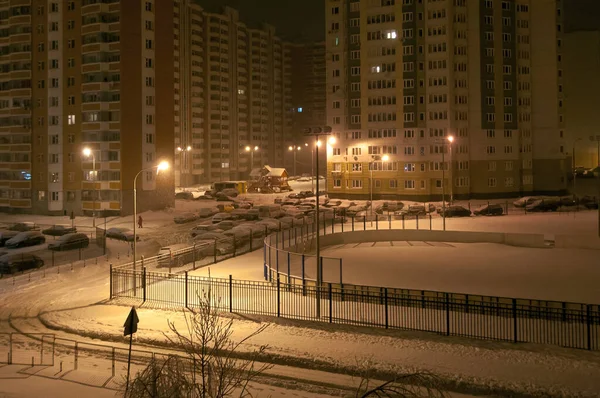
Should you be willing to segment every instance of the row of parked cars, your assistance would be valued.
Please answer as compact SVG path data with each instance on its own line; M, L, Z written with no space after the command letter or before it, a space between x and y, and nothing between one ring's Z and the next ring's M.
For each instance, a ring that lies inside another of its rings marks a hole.
M40 231L40 227L36 224L31 222L17 223L0 231L0 246L12 249L30 246L34 246L45 243L46 239L45 235L60 237L48 245L48 249L53 250L65 250L89 246L89 239L86 234L81 233L77 233L77 229L73 226L65 225L55 225Z

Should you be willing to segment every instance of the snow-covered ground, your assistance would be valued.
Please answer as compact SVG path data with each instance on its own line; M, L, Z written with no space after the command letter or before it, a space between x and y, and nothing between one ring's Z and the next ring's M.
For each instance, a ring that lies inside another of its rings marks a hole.
M311 373L317 370L347 373L356 363L357 358L372 358L375 368L383 374L418 369L430 371L443 377L449 390L500 396L516 396L520 394L535 394L539 396L596 396L600 388L600 353L525 344L513 344L444 337L426 333L394 331L246 316L235 321L235 337L239 338L264 323L270 324L268 330L250 343L254 345L268 343L271 357L295 369L289 373L296 378L316 378L325 382L335 379L336 375ZM122 325L132 302L122 302L123 306L106 304L109 290L108 264L103 262L97 265L49 275L41 280L19 282L13 287L10 280L0 280L0 331L53 332L60 337L104 343L100 339L110 340L110 344L126 347L122 332ZM542 282L531 290L544 293L543 283L550 283L549 270L558 274L552 283L568 281L575 288L582 286L580 294L598 295L598 290L593 290L593 283L598 280L598 272L591 267L595 252L582 250L566 252L548 260L551 264L545 267L541 265L537 254L520 253L518 247L505 250L488 244L461 246L452 247L376 247L377 253L390 251L384 255L394 259L413 258L411 263L396 260L406 276L389 267L389 272L399 278L401 286L423 284L432 288L440 284L455 284L466 288L501 283L527 289L527 281L539 277ZM597 234L597 212L582 212L571 214L546 214L446 220L448 230L496 231L542 233L551 236L558 234ZM164 310L149 303L139 308L140 321L136 344L161 342L168 318L181 324L181 313L177 310ZM263 279L262 252L257 251L210 267L211 276L226 277L230 274L237 279ZM161 237L173 235L173 211L144 213L144 234ZM186 206L204 205L202 201L177 201L177 211L185 211ZM110 219L108 226L131 225L131 217ZM0 390L12 393L16 387L2 379ZM442 269L441 260L453 259L453 268ZM21 384L29 396L36 394L32 387ZM432 227L441 230L441 220L433 218ZM545 257L557 253L556 249L543 249ZM6 215L19 220L37 216ZM437 265L422 259L435 255ZM529 257L519 266L513 258ZM90 219L78 218L76 222L92 224ZM370 265L374 261L366 254L360 254ZM510 262L504 271L501 266L502 258ZM562 294L559 288L554 288L548 294ZM206 276L208 267L197 272ZM473 274L474 267L486 269ZM349 252L342 255L356 257Z

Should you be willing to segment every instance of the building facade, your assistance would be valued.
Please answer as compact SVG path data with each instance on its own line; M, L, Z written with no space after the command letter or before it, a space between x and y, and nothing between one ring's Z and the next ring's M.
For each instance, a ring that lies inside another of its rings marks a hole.
M336 143L328 146L328 190L331 196L398 197L419 200L440 199L444 189L455 197L491 197L521 195L528 193L556 193L566 189L566 181L562 78L562 0L541 1L529 0L326 0L327 122L333 129Z
M190 0L179 0L180 7L179 20L175 30L177 75L175 81L176 113L175 140L176 154L175 175L177 185L182 186L226 180L247 178L251 169L266 164L279 167L283 165L286 147L284 142L289 141L291 132L291 50L289 45L275 35L274 27L267 25L253 29L241 22L237 11L228 7L215 11L204 9Z
M291 44L292 84L292 129L291 140L286 143L289 152L286 157L285 166L290 175L297 175L314 173L314 147L304 134L305 128L326 125L326 81L325 42L306 44ZM321 174L325 173L326 159L326 154L321 150L320 155Z
M565 81L564 85L565 99L566 133L568 150L572 156L576 166L580 166L588 168L594 168L600 166L600 114L597 110L597 106L600 102L600 31L596 30L567 32L564 36L565 58Z
M174 76L173 45L172 37L174 8L173 3L153 1L83 0L79 1L3 0L0 4L0 18L2 22L0 61L4 72L0 77L0 208L5 211L47 214L91 214L93 210L124 214L131 214L133 206L133 180L139 171L154 166L162 159L173 162L173 85L171 79L159 79L158 76ZM173 203L173 186L172 171L158 176L153 170L138 177L138 204L140 209L161 208ZM83 148L90 148L92 155L87 157L82 154Z

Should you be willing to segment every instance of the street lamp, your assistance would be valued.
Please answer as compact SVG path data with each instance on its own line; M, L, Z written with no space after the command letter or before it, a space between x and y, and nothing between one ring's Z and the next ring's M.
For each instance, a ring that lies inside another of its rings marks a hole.
M454 140L454 136L450 136L446 139L448 139L449 145L449 149L450 159L449 166L450 178L449 176L450 184L450 204L454 203L453 202L453 161L452 144Z
M84 156L89 158L91 155L92 159L92 166L93 172L92 170L93 192L93 208L92 212L93 224L94 229L95 227L95 218L96 196L96 179L95 160L95 156L93 152L90 147L85 147L82 151L82 152Z
M369 188L370 194L370 200L371 204L370 205L371 225L372 225L373 211L373 172L375 161L375 156L373 156L373 158L370 164L370 185L369 183L370 189ZM384 154L381 158L382 164L382 170L383 168L383 163L389 161L389 156Z
M445 217L446 219L445 210L446 209L445 202L445 167L446 169L445 162L445 147L447 142L451 144L454 140L454 136L449 136L441 141L442 145L442 209L443 229L445 232L446 228L446 224Z
M246 152L250 152L251 158L250 166L249 168L249 172L251 172L254 164L254 152L258 151L259 150L259 146L249 147L251 146L246 146L245 149Z
M192 147L188 145L188 146L184 148L182 147L177 147L176 149L180 156L180 167L179 174L180 172L179 185L180 187L184 185L182 182L183 178L184 170L184 152L190 152L192 149Z
M288 149L289 151L293 152L293 175L296 176L296 153L301 150L301 146L289 146Z
M157 176L160 171L167 170L169 167L169 162L163 161L157 165L147 168L140 170L135 176L133 182L133 269L135 274L136 266L136 245L137 237L136 233L137 211L137 193L136 184L138 176L143 172L148 171L155 169L157 170Z

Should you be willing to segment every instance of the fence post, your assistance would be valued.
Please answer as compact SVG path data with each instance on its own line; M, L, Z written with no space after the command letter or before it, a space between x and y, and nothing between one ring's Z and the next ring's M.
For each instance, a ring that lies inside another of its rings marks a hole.
M450 309L449 294L447 293L445 293L445 297L446 317L446 335L449 336L450 334Z
M196 258L196 243L194 243L193 248L193 270L197 269L196 268L195 266Z
M416 214L416 230L419 230L419 216L420 215Z
M333 303L332 296L332 284L330 283L328 283L328 290L329 308L329 323L332 323L332 312L333 306L332 301Z
M214 263L217 263L217 238L215 238L214 241L214 254L213 252L214 258Z
M388 329L389 327L389 322L388 295L388 289L386 286L384 289L384 298L385 318L385 328Z
M302 254L301 261L301 271L302 277L301 275L302 283L302 289L303 295L306 295L306 289L305 270L305 256L306 255Z
M185 308L189 308L188 305L188 271L185 271L185 287L184 285L185 292L184 290L185 296L184 294L185 300Z
M288 250L287 255L287 277L288 291L290 290L291 282L290 284L291 264L290 266L291 260L291 254Z
M74 355L74 370L77 370L78 368L78 342L75 342Z
M353 215L351 218L352 222L351 223L352 228L352 232L354 232L354 227L355 229L354 225L354 221L355 217Z
M278 271L277 273L277 283L276 281L277 289L277 317L280 317L280 276Z
M430 213L429 215L429 219L430 223L429 221L430 226L430 230L432 230L432 217Z
M513 298L512 301L513 322L513 339L514 343L518 343L518 334L517 336L518 331L517 320L517 308L516 299Z
M402 214L402 228L404 231L405 227L405 214Z
M366 229L366 216L367 215L363 216L363 231L367 230Z
M229 278L229 311L230 313L233 312L233 307L232 302L233 298L232 285L232 276L230 273ZM187 272L186 275L187 277Z
M375 216L376 218L375 222L376 220L376 230L378 230L378 215L376 212Z
M266 251L267 253L266 249L267 245L265 240L263 243L263 260L264 268L263 266L264 272L264 279L267 280L268 280L267 268Z
M112 377L115 377L115 347L112 347L112 360L111 358L112 366Z
M392 228L391 221L392 223L391 219L392 220L390 215L388 210L388 229L391 230Z
M112 301L113 295L113 265L112 262L109 266L110 268L109 273L110 271L109 280L109 299L111 299Z
M12 341L12 333L9 333L9 346L8 361L8 365L11 365L12 363L12 350L13 346Z
M146 285L147 287L146 280L146 268L147 267L143 266L142 271L142 279L143 297L143 301L145 304L146 300Z
M590 306L588 303L586 306L587 336L587 349L590 350L592 349L591 344L591 315Z

